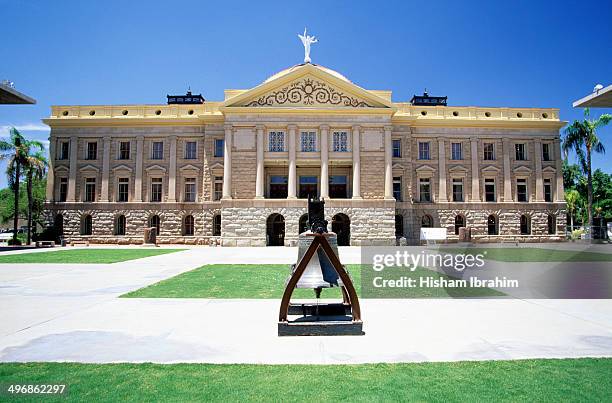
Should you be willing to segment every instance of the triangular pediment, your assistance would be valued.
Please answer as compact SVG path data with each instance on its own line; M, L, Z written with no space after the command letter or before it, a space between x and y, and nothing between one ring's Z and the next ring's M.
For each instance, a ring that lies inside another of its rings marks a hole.
M375 110L386 109L390 111L396 110L391 101L362 88L336 74L332 74L329 69L310 64L305 64L288 69L286 73L276 75L262 84L243 92L233 91L236 95L229 98L222 104L221 109L226 112L239 108L258 108L281 109L294 108L315 109L352 109Z

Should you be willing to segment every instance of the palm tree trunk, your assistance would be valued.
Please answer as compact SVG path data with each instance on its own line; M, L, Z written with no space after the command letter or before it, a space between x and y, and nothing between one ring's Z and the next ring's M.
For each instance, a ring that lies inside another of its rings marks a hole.
M32 214L33 208L33 204L32 185L33 187L32 178L32 173L33 172L29 171L27 177L27 186L28 208L28 215L27 219L28 223L27 232L27 244L30 245L31 241Z
M15 163L15 176L14 181L15 179L14 186L14 208L13 231L14 229L13 238L13 244L15 244L17 240L17 234L19 214L19 191L20 169L20 164L18 160Z
M591 165L591 149L588 145L586 148L587 154L586 156L587 160L587 207L588 225L590 228L591 240L593 237L593 216L592 211L593 199L592 201L593 195L592 172Z

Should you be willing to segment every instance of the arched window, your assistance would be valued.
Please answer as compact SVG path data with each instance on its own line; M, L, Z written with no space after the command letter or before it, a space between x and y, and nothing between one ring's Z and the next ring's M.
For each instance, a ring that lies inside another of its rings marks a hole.
M488 235L497 235L499 234L498 225L498 220L496 216L492 214L490 216L489 214L487 221Z
M115 235L122 236L126 234L126 218L124 215L120 215L116 218L115 227Z
M433 226L433 218L429 215L424 215L422 218L421 223L421 227L426 228L432 228Z
M221 236L221 215L219 214L215 215L214 214L213 221L213 236Z
M520 234L523 235L527 235L531 234L531 228L530 217L526 215L521 215L520 220Z
M188 215L184 217L183 222L183 236L193 236L194 234L194 218L192 215Z
M158 215L154 215L150 217L149 222L149 227L155 227L156 229L156 235L160 236L161 222L160 218Z
M459 233L459 228L464 227L465 227L465 217L461 215L457 215L455 218L455 235L458 235Z
M303 214L299 219L299 230L298 234L300 234L306 232L308 229L308 214Z
M81 227L81 235L92 235L92 216L90 215L86 215L82 218Z
M404 235L404 229L403 216L398 214L399 215L395 215L395 236L398 237L403 237Z
M549 235L553 235L556 234L556 218L553 214L549 214L547 217L547 221L548 233Z

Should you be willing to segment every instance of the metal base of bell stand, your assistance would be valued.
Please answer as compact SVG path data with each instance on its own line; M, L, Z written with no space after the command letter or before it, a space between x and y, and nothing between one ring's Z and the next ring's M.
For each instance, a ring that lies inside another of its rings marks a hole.
M352 310L350 305L345 303L330 303L326 304L306 303L290 303L288 311L288 315L315 316L343 316L345 315L352 316Z
M315 321L301 322L297 321L289 322L278 322L278 336L348 336L352 335L357 336L364 335L362 328L363 323L361 321L357 322L351 320L347 321L339 320L327 320L323 321Z

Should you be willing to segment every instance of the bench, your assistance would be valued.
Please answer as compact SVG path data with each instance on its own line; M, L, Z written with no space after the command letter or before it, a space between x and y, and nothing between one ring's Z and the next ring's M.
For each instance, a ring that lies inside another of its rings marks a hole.
M72 246L76 246L80 245L89 247L89 241L71 241L70 244Z
M55 246L55 242L53 241L37 241L35 242L35 246L36 248L49 247L53 247Z

